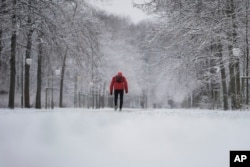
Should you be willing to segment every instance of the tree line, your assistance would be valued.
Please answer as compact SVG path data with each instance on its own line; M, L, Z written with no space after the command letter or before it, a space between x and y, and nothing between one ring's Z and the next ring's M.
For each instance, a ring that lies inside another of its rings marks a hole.
M30 100L30 94L35 95L36 100L34 104L36 108L41 108L41 93L45 86L49 88L53 86L53 82L58 82L60 86L59 90L60 94L60 98L59 106L63 107L63 93L66 70L66 62L70 62L72 67L69 69L76 73L82 70L87 72L85 79L90 79L90 75L91 68L88 62L92 59L96 59L96 62L101 61L96 57L100 57L98 35L100 31L100 24L96 16L96 11L83 1L79 0L15 0L9 1L5 0L0 0L0 48L1 94L8 93L9 97L8 102L8 108L15 108L16 93L21 94L21 105L27 108L31 107ZM56 77L55 70L60 70L60 75ZM31 67L30 63L37 64ZM31 81L33 87L29 86ZM34 88L35 82L37 87Z
M230 109L234 110L243 107L249 103L249 14L249 0L220 0L216 1L210 0L154 0L147 1L140 3L134 0L134 6L143 10L151 14L155 14L159 19L150 29L144 39L143 50L147 52L147 62L155 66L159 69L162 76L171 75L182 83L182 88L186 88L186 100L189 106L199 106L198 103L202 101L202 97L207 97L206 102L211 104L211 108L218 101L220 106L226 110Z
M0 0L0 70L1 94L8 94L8 108L15 108L18 98L23 107L31 107L30 97L35 100L34 108L42 108L42 91L49 89L56 83L59 94L59 106L63 107L64 93L68 93L74 88L74 99L77 92L77 84L80 79L84 89L88 91L90 83L107 87L109 80L106 75L112 75L115 68L108 63L116 56L120 56L121 61L128 61L130 70L137 74L129 76L133 84L132 89L139 87L131 92L143 95L141 101L149 101L153 104L158 103L164 104L170 101L181 101L184 107L198 107L203 105L207 108L239 109L249 104L249 15L249 0L242 0L198 0L194 1L188 0L152 0L139 4L134 0L134 6L150 14L155 15L155 19L134 25L124 18L120 19L111 15L107 15L91 7L86 1L76 0ZM61 71L58 75L56 71Z

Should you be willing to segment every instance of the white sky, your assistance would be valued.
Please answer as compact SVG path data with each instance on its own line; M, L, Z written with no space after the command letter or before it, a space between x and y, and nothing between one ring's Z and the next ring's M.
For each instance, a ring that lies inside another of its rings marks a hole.
M103 0L103 1L98 3L94 0L91 0L92 4L95 6L99 7L99 8L104 10L108 12L109 13L116 14L114 15L129 17L132 21L133 23L137 23L150 17L148 16L142 11L141 10L134 7L133 6L133 0Z

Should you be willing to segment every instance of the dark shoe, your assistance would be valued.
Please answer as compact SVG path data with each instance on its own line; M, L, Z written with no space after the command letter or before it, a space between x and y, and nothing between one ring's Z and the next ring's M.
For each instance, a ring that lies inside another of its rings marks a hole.
M122 108L120 108L119 111L122 111Z
M117 106L115 106L114 109L117 110Z

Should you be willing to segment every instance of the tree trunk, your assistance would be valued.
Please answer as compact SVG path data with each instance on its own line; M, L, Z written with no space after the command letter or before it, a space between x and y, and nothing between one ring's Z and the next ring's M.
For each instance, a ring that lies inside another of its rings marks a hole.
M230 84L229 90L231 98L231 107L234 111L237 107L236 106L236 91L235 80L234 65L234 59L231 57L233 56L232 53L232 47L229 43L230 46L228 47L229 49L229 58L230 56L229 68Z
M249 0L246 0L246 17L245 21L246 19L245 27L246 25L245 30L245 35L246 39L245 37L246 47L246 77L250 76L249 75L249 47L248 28L249 28L248 25L249 5ZM248 84L249 82L247 78L246 89L246 105L248 105L249 97L249 91Z
M29 85L30 75L30 65L26 63L26 61L29 57L30 58L31 53L32 39L33 30L31 29L30 29L27 36L27 44L26 48L25 65L25 77L24 90L24 94L25 106L26 108L30 108L30 95L29 91L30 83Z
M240 86L241 88L240 81L240 66L239 59L238 57L235 63L236 77L236 108L239 109L241 108L241 95L240 88L241 90Z
M42 108L41 107L41 95L42 79L42 45L44 45L40 42L38 46L38 53L37 68L37 84L36 99L36 106L34 106L38 109ZM41 36L40 34L38 38L39 38L40 40Z
M30 84L29 85L30 75L30 64L27 64L26 61L29 57L30 58L31 53L32 41L33 28L31 26L31 13L29 13L28 16L28 23L27 21L29 28L27 36L26 54L25 59L25 77L24 90L24 94L25 106L26 108L30 108L30 94L29 90ZM29 0L29 4L31 4L31 0Z
M233 110L241 108L240 107L240 81L239 77L240 75L239 64L238 60L236 60L234 55L233 54L233 50L236 45L236 35L237 37L236 28L234 6L234 0L228 0L227 3L227 15L229 28L228 37L228 41L229 59L229 64L230 82L230 89L231 102L231 106Z
M225 67L223 61L222 49L223 51L221 42L219 39L217 46L217 52L216 52L218 57L219 57L220 68L221 76L222 93L223 94L222 99L223 97L223 106L224 110L228 110L229 109L228 104L228 96L227 89L226 74Z
M236 57L235 60L235 72L236 78L235 76L236 82L236 109L240 109L241 105L241 97L240 86L241 88L240 81L240 68L239 57ZM235 9L234 0L231 0L231 6L232 16L231 14L232 22L232 41L233 47L237 47L237 31L236 16ZM238 55L234 55L232 56L236 56Z
M11 49L10 66L10 81L9 94L9 98L8 107L13 109L15 106L15 82L16 68L15 64L16 50L16 30L16 0L13 0L13 4L12 11L13 11L12 18L12 26L11 43Z
M67 47L65 54L63 58L63 61L61 73L60 86L60 94L59 103L59 107L63 107L63 91L64 77L65 70L66 64L67 52L68 48Z

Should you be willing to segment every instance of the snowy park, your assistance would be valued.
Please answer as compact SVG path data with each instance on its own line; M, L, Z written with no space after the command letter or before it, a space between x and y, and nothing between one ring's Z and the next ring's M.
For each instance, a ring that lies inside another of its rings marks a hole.
M1 0L0 5L0 167L184 167L229 167L230 151L250 150L250 64L249 60L250 46L250 0L196 0L182 0L178 1L166 0L18 0Z
M15 110L5 109L0 109L0 166L5 167L114 167L179 167L183 166L194 167L229 167L229 150L250 150L250 136L249 132L250 122L250 111L232 111L210 110L186 109L125 109L121 112L109 108L101 109L93 109L73 108L63 109L55 108L54 110L20 109Z

